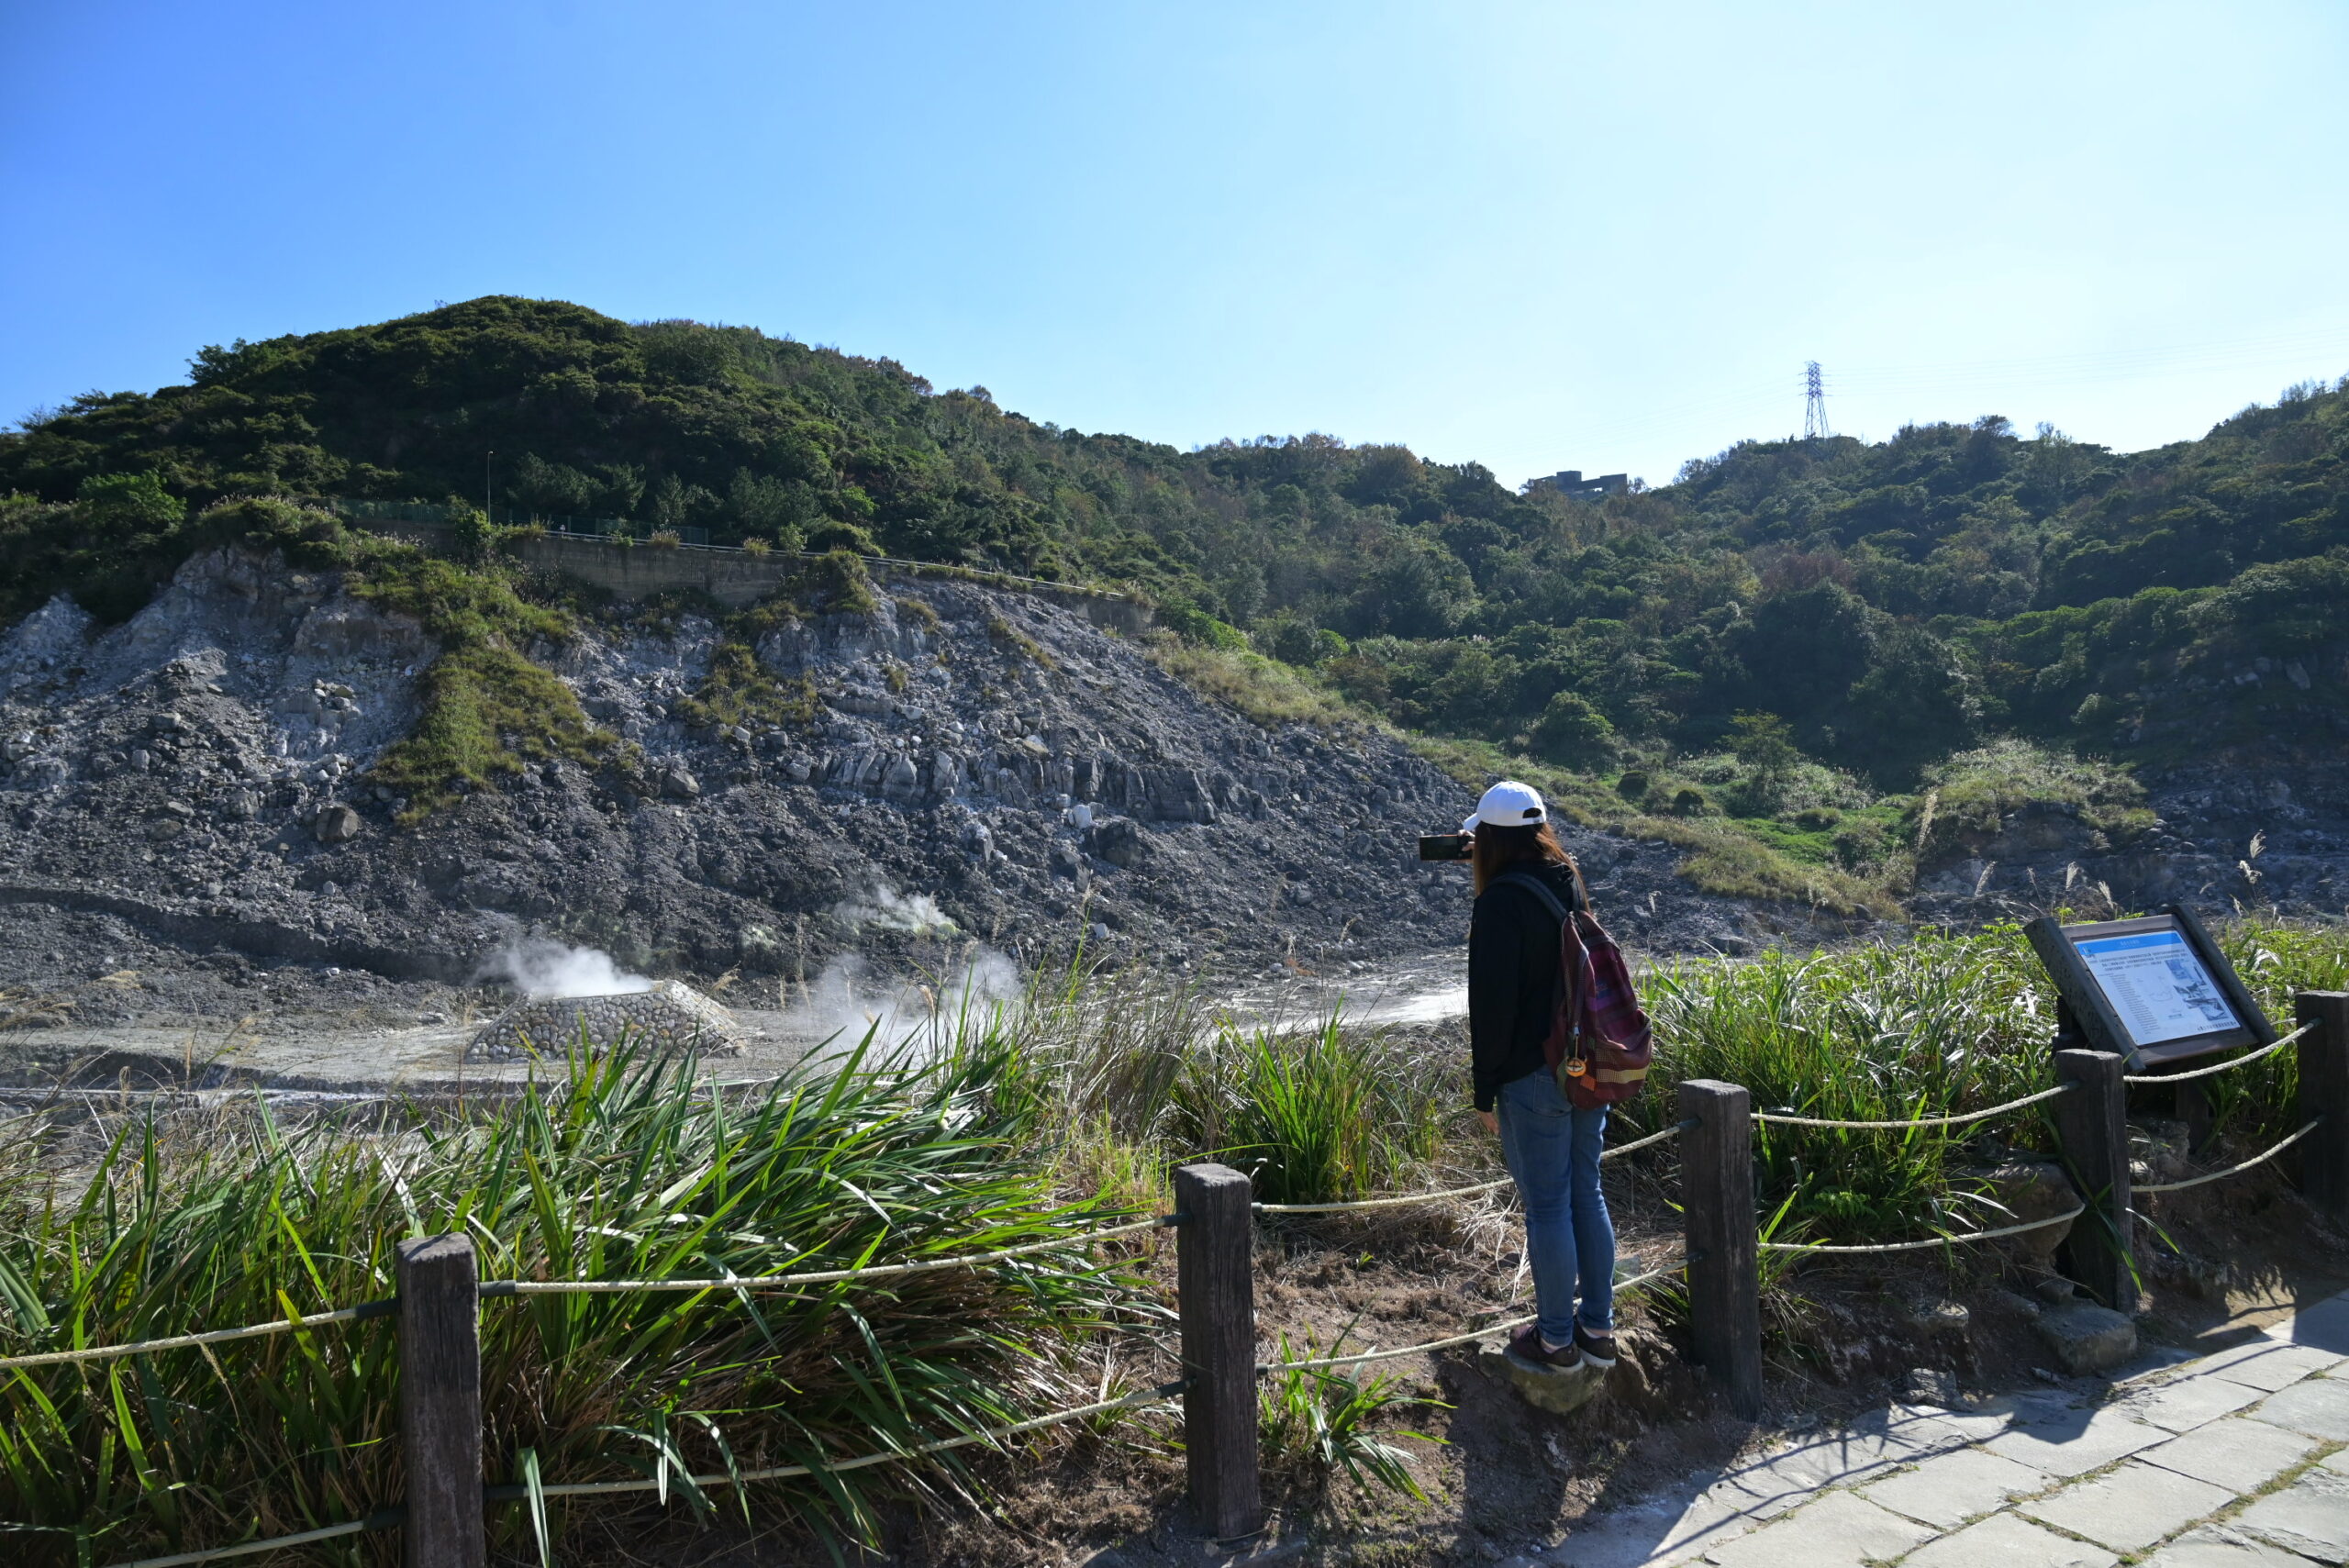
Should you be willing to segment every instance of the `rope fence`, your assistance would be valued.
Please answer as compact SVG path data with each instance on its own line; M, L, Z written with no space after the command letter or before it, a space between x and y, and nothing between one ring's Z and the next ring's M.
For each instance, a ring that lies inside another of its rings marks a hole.
M897 1450L887 1450L819 1464L793 1464L682 1477L665 1474L622 1481L542 1484L535 1488L519 1483L484 1487L484 1502L527 1501L534 1493L542 1498L664 1491L679 1482L699 1488L833 1473L916 1459L967 1446L994 1441L1091 1416L1165 1402L1185 1391L1188 1379L1178 1379L1115 1398ZM117 1564L113 1568L187 1568L194 1564L295 1547L362 1532L397 1527L404 1509L380 1510L365 1518L283 1536Z
M396 1311L397 1302L387 1298L307 1316L293 1316L284 1320L117 1344L0 1358L0 1371L51 1364L114 1359L137 1354L191 1348L292 1332L315 1327L391 1316Z
M1400 1348L1353 1354L1257 1364L1258 1373L1272 1373L1316 1370L1389 1360L1452 1348L1497 1333L1512 1330L1536 1321L1537 1313L1494 1322L1463 1334ZM1659 1268L1616 1283L1611 1289L1618 1296L1679 1271L1687 1265L1685 1257Z
M484 1297L569 1294L625 1294L643 1292L775 1289L912 1275L977 1266L1180 1224L1183 1215L1170 1214L1066 1237L1057 1237L992 1251L941 1260L785 1274L684 1279L557 1280L512 1280L482 1282L479 1292Z
M248 1541L228 1546L142 1559L112 1566L116 1568L184 1568L189 1565L286 1549L359 1533L397 1528L405 1510L398 1508L377 1510L362 1520L344 1522L292 1534Z
M1762 1241L1756 1244L1763 1251L1855 1255L1901 1252L1983 1241L2028 1232L2071 1221L2087 1211L2084 1204L2062 1215L2009 1227L1943 1236L1899 1243L1864 1245L1842 1245Z
M1985 1119L2058 1097L2073 1091L2071 1084L2060 1084L2046 1090L1982 1110L1948 1116L1893 1120L1852 1120L1813 1118L1774 1112L1753 1112L1753 1120L1767 1124L1846 1129L1884 1130L1963 1125Z
M1372 1199L1313 1204L1251 1204L1255 1212L1268 1214L1315 1214L1377 1209L1419 1204L1495 1191L1512 1184L1513 1177L1504 1176L1490 1181L1443 1190ZM1601 1162L1644 1149L1681 1135L1695 1124L1685 1121L1638 1140L1602 1151Z
M821 1464L793 1464L684 1477L697 1488L827 1474L910 1460L975 1444L985 1443L1085 1418L1166 1401L1186 1391L1189 1379L1180 1378L1116 1398L903 1449L883 1451ZM593 1496L662 1490L676 1482L670 1476L657 1476L623 1481L541 1484L535 1491L543 1497ZM521 1501L532 1496L532 1487L519 1483L484 1488L486 1501Z
M2245 1066L2294 1044L2314 1026L2312 1022L2304 1024L2261 1049L2210 1066L2172 1074L2125 1074L2122 1082L2132 1084L2154 1084L2181 1083L2212 1076Z
M2248 1171L2273 1159L2306 1137L2320 1125L2321 1118L2312 1119L2277 1144L2261 1153L2227 1169L2173 1183L2132 1185L2132 1194L2154 1194L2181 1191L2199 1186Z

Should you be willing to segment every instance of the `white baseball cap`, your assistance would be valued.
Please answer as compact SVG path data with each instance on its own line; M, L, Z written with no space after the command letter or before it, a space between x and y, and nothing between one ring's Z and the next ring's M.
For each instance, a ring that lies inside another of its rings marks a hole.
M1531 786L1517 781L1504 780L1489 787L1479 800L1475 812L1463 822L1462 832L1473 833L1479 823L1498 827L1517 827L1546 821L1546 810L1541 794Z

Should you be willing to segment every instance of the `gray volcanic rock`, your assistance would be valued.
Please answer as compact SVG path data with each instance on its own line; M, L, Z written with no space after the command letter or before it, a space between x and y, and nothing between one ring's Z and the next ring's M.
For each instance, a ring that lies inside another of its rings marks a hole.
M712 1057L741 1054L742 1036L728 1010L689 987L674 981L662 981L644 991L589 996L527 999L516 1004L477 1034L466 1049L468 1061L510 1061L531 1057L560 1057L581 1042L593 1051L609 1051L626 1042L666 1055L691 1050Z
M1458 821L1474 795L1380 730L1259 723L1180 683L1132 641L1057 598L948 579L898 582L870 615L801 615L763 636L756 656L781 678L807 681L818 705L804 723L690 728L685 702L707 679L721 628L705 617L591 621L571 644L529 649L641 759L626 770L548 762L410 828L367 770L415 722L417 678L438 651L414 623L347 595L336 574L295 572L273 558L229 550L195 558L139 616L108 629L61 599L0 635L0 984L83 979L92 945L173 982L184 1007L239 1015L294 968L462 986L498 948L529 932L599 947L640 973L725 975L780 995L847 952L886 965L950 963L974 940L1029 963L1073 951L1192 972L1338 971L1458 944L1467 923L1465 871L1416 862L1415 836ZM1698 895L1675 874L1676 848L1566 828L1610 929L1650 951L1742 950L1768 933L1754 907ZM1797 911L1769 911L1780 929L1806 929Z

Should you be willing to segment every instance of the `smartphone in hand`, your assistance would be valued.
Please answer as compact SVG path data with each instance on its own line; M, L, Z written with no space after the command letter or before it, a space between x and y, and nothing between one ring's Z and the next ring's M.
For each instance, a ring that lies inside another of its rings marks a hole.
M1473 837L1466 832L1419 836L1419 859L1424 862L1465 861L1470 858Z

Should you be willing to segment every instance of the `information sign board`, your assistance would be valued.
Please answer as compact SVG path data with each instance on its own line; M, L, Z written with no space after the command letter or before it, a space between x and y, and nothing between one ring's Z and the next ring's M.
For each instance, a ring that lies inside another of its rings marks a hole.
M2172 906L2158 916L2071 926L2046 917L2031 923L2026 931L2055 983L2064 1007L2058 1033L2071 1033L2074 1043L2122 1053L2132 1069L2276 1039L2274 1029L2199 920L2179 906Z

